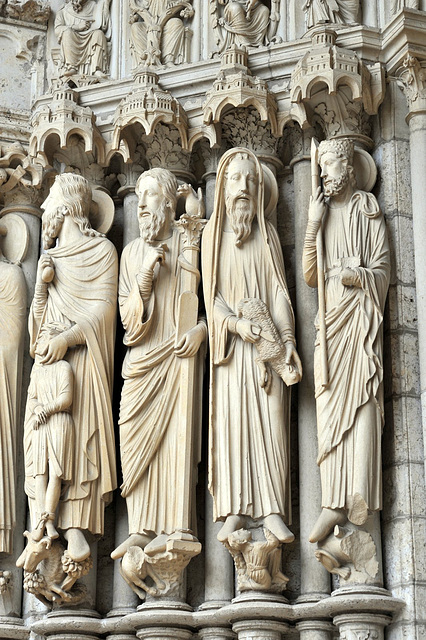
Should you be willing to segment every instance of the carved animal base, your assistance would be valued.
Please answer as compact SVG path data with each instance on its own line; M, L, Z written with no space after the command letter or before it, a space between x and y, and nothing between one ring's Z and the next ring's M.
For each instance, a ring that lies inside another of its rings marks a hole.
M376 584L379 570L376 545L368 532L348 522L344 527L336 525L333 532L324 540L319 542L315 554L319 562L323 564L329 572L338 575L342 584Z
M240 592L249 591L261 591L275 593L280 593L285 590L288 579L281 571L282 550L280 541L264 526L263 531L264 539L253 539L258 537L256 530L239 529L228 536L227 540L224 544L233 557L237 573L238 588Z
M201 550L201 544L192 535L188 536L178 532L169 536L164 534L158 536L143 549L137 546L131 546L123 557L121 565L121 574L129 585L143 601L147 594L154 597L179 597L180 595L184 570L194 556L199 554Z

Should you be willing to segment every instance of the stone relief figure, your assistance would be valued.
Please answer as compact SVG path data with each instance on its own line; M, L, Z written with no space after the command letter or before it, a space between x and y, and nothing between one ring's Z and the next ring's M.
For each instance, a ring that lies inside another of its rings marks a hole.
M324 305L320 302L318 335L315 348L315 381L320 475L322 490L322 512L310 534L310 542L323 541L336 526L349 522L360 527L365 523L369 514L381 508L381 437L383 421L383 377L382 352L383 312L389 284L390 268L389 246L384 218L373 194L357 189L354 168L354 145L349 139L324 141L319 145L318 158L323 182L311 199L303 257L304 276L308 286L324 288Z
M301 9L306 12L307 27L310 28L322 22L327 22L341 24L348 24L357 22L359 10L359 0L307 0Z
M283 258L277 233L265 215L263 170L255 155L247 149L234 148L223 155L218 169L214 211L203 235L202 257L203 263L203 282L209 327L211 360L209 471L209 488L213 496L214 520L225 522L218 534L219 541L229 545L230 536L241 527L262 526L271 532L280 543L290 542L295 538L283 521L290 522L289 447L289 386L300 379L302 370L295 346L293 313L285 278ZM242 387L238 394L237 380Z
M78 75L105 77L108 70L108 42L111 36L110 15L110 0L67 0L64 6L58 12L54 24L55 34L61 47L61 62L60 75L64 77Z
M68 173L57 177L43 206L42 233L45 252L39 259L34 297L30 311L29 322L31 354L36 360L28 396L24 435L26 492L29 498L32 532L27 535L28 544L18 562L29 573L42 557L41 551L47 546L53 555L58 551L57 529L61 530L68 544L65 554L58 553L63 565L73 574L74 580L66 580L61 592L72 586L78 575L90 569L90 549L84 530L96 535L103 535L104 507L110 500L116 484L114 437L111 402L118 266L115 248L103 235L90 226L89 214L93 196L89 182L80 175ZM97 210L97 220L102 219L102 210ZM54 516L59 494L59 505Z
M24 276L20 266L6 257L13 259L6 247L6 237L13 243L20 243L19 236L11 237L12 231L28 233L24 222L19 219L25 229L12 229L6 220L16 218L13 214L9 214L0 219L0 369L2 373L0 384L0 458L1 462L0 477L0 552L12 554L12 537L15 524L16 436L19 418L20 395L24 332L25 328L27 290ZM27 242L27 238L24 233L23 239Z
M174 550L174 542L182 538L181 531L190 529L192 495L193 491L191 474L198 461L196 453L190 454L187 463L183 462L179 452L192 446L182 438L190 424L197 405L201 406L201 385L202 367L197 365L200 348L207 338L206 320L198 320L197 278L191 296L196 299L193 326L179 333L181 311L187 314L191 299L182 305L179 299L190 291L184 277L198 273L195 263L190 268L185 252L185 236L175 219L178 195L186 196L186 211L202 206L187 184L178 189L177 180L169 170L155 168L139 176L137 187L140 237L126 246L122 254L119 287L119 308L125 331L124 342L128 347L122 370L124 381L120 409L120 444L123 475L122 495L126 498L129 522L129 538L112 553L113 558L123 557L122 573L131 585L147 590L141 582L148 575L152 578L158 575L156 595L170 595L178 589L181 570L202 547L192 535L186 536L183 555ZM192 362L194 367L192 388L188 388L189 400L182 403L185 385L182 379L183 369ZM204 222L197 213L185 219L199 229L198 242ZM182 504L183 493L186 489L187 495ZM187 518L181 509L189 513Z
M210 0L211 6L211 13L213 20L213 27L217 34L217 41L222 52L234 44L238 47L257 47L271 42L276 35L279 19L280 0L272 0L271 7L260 0ZM223 6L223 11L219 10L219 6Z
M50 341L68 329L68 326L58 323L43 324L40 329L35 347L35 363L32 369L28 395L28 418L31 424L26 427L33 430L32 437L33 469L37 510L41 515L37 526L40 540L46 527L46 534L52 539L60 537L54 525L63 482L69 484L72 479L74 448L74 426L70 411L73 399L73 390L74 380L71 365L65 360L59 360L46 365L42 361ZM38 535L34 532L34 538Z
M185 25L186 20L193 17L194 13L191 0L131 0L131 7L132 12L131 21L131 45L137 64L145 64L149 66L159 66L163 64L167 66L177 65L188 61L190 29Z

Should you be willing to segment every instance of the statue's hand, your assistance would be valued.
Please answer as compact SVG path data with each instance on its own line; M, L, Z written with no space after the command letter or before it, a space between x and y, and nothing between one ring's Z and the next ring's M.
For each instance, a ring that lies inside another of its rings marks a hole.
M54 265L53 260L49 254L43 254L39 259L38 263L36 279L36 283L39 284L49 282L53 279L53 275L50 279L50 277L52 270L54 276Z
M318 188L315 195L310 197L310 201L308 215L308 219L312 222L321 223L323 217L326 209L326 204L324 200L324 194L320 186Z
M163 245L157 247L153 246L150 247L147 252L144 259L142 268L145 270L153 270L157 262L163 263L165 260L165 255L166 247Z
M292 342L286 342L286 352L285 361L288 366L296 369L298 376L298 381L302 378L302 364L300 358L294 345Z
M354 270L348 267L343 269L340 275L342 284L346 286L353 286L360 287L361 284L359 278L358 273Z
M177 345L175 349L175 355L178 357L186 358L195 356L204 340L205 336L205 332L204 327L197 325L188 331L180 340Z
M36 430L42 424L46 424L48 416L47 413L42 405L38 405L34 410L34 414L35 412L36 419L34 427Z
M51 339L51 340L44 350L44 353L40 354L43 356L41 360L41 364L51 364L60 360L64 357L66 353L68 348L68 344L65 338L61 335L58 335Z
M260 326L252 322L245 318L239 318L236 324L236 331L241 338L245 341L251 343L257 342L260 338Z

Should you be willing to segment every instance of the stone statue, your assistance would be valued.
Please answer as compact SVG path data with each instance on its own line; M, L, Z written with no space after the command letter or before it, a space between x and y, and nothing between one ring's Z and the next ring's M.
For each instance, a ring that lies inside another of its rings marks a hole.
M108 69L108 42L111 36L110 17L110 0L66 0L65 5L58 11L54 25L55 33L61 48L61 62L60 75L64 77L78 75L106 77Z
M37 273L35 293L29 317L31 355L36 357L28 398L24 434L26 490L29 500L32 529L31 539L20 561L20 566L30 565L30 543L36 547L44 541L54 547L58 527L68 542L67 553L71 563L88 563L90 548L84 533L85 529L95 535L103 535L104 507L111 499L116 483L114 437L111 402L118 266L115 248L103 235L92 227L89 221L92 191L88 181L80 175L68 173L57 177L43 206L42 233L45 252L40 258ZM59 504L55 518L55 505L59 498ZM98 220L103 213L98 210Z
M12 231L8 229L6 218L15 217L9 214L0 219L0 369L2 373L0 380L0 458L1 462L0 475L0 552L12 553L12 537L15 524L16 438L20 412L20 396L23 347L26 318L26 306L27 292L25 280L21 267L5 258L6 251L4 247L7 235ZM17 237L11 241L19 241ZM21 221L25 228L25 223Z
M71 365L65 360L58 360L48 364L43 364L43 357L51 340L67 330L69 326L59 323L49 323L41 326L35 346L35 363L32 369L28 395L28 411L33 431L32 436L33 470L35 485L35 498L40 519L37 526L40 540L43 536L45 527L48 536L52 539L60 537L54 525L63 482L69 484L72 478L74 451L74 425L70 411L73 399L74 380Z
M137 183L140 237L126 246L122 254L119 290L119 308L125 331L124 343L129 347L123 365L124 382L120 410L120 442L123 476L122 493L127 503L130 537L113 552L112 558L120 558L128 551L122 567L134 566L130 558L140 554L158 566L164 564L169 575L170 565L179 561L168 554L173 541L181 536L180 531L191 529L192 471L198 462L197 454L188 454L186 464L180 456L185 448L184 433L200 403L202 367L198 366L196 357L207 337L206 322L198 319L197 279L192 292L196 305L193 325L187 331L179 332L182 310L181 297L189 291L184 279L188 263L184 251L184 236L175 220L178 190L177 180L169 170L157 168L142 173ZM191 361L195 368L187 406L182 402L185 386L182 377L183 370ZM183 185L178 191L187 199L187 212L195 202L197 210L201 205L188 185ZM202 546L191 535L186 545L195 541L197 553ZM171 594L169 584L156 594ZM201 219L196 216L187 216L197 226ZM146 550L143 555L134 546ZM183 490L187 494L182 506ZM201 424L195 424L195 431L199 430ZM190 275L197 268L193 265Z
M279 15L280 0L272 0L271 9L262 0L211 0L213 7L212 13L213 19L213 28L218 32L218 43L221 43L221 51L225 50L234 44L238 47L257 47L271 42L275 36L279 20ZM222 15L218 15L219 11L218 5L224 5Z
M359 10L359 0L307 0L301 9L305 11L307 19L307 27L310 28L322 22L342 24L348 24L357 22Z
M211 361L209 488L213 496L214 520L224 522L217 539L229 545L230 535L243 526L262 526L271 532L280 543L290 542L295 538L283 521L290 522L289 447L289 424L290 394L288 386L300 380L302 370L295 346L293 313L286 283L282 253L276 230L265 216L264 177L261 165L252 151L235 147L223 155L218 168L214 211L203 235L202 257L203 263L203 282L209 328Z
M192 6L192 0L132 0L131 5L132 12L131 21L131 45L137 64L145 64L149 66L159 66L163 64L167 66L177 65L188 61L188 53L189 37L192 33L185 24L186 20L193 17L194 13Z
M322 490L322 512L310 535L310 542L323 541L336 526L350 522L359 526L364 524L369 513L381 509L381 437L383 421L382 356L383 312L389 284L390 268L389 248L384 218L374 195L357 189L354 168L354 147L350 139L323 141L319 146L318 157L323 183L311 199L303 257L304 278L310 287L321 285L325 290L324 311L320 300L319 331L315 349L315 379L320 473ZM325 340L321 340L321 316L323 320Z
M394 15L399 11L404 8L420 9L419 8L419 0L392 0L391 5L391 14Z

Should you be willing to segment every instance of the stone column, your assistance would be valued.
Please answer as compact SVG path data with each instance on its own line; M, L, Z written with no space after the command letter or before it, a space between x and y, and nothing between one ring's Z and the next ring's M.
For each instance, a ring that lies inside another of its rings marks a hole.
M136 637L141 640L191 640L193 633L191 630L187 629L171 627L147 627L139 630L136 633Z
M333 625L327 621L319 620L306 620L297 623L296 628L300 635L300 638L304 640L329 640L332 636L333 630Z
M260 620L245 620L234 623L232 629L236 633L239 640L281 640L284 634L289 631L289 625L285 623L268 620Z
M120 188L117 195L123 199L123 248L130 242L140 236L139 230L138 215L137 217L138 198L135 192L135 184L131 184Z
M25 413L26 397L26 392L29 382L29 377L33 361L29 354L29 336L26 330L24 342L21 381L20 416L18 408L18 417L16 439L16 476L15 480L16 502L16 522L13 537L13 554L9 556L3 555L0 562L0 569L8 582L6 591L0 598L0 605L1 627L0 638L6 638L8 625L16 626L21 615L22 585L22 571L16 567L16 560L24 549L24 540L23 533L26 527L26 498L23 487L23 481L17 481L24 467L23 450L23 422ZM36 189L18 184L15 188L5 195L5 205L1 212L2 217L11 213L20 216L27 225L29 238L27 251L22 264L22 270L24 274L27 286L27 314L33 297L35 284L40 245L40 225L41 211L38 206L39 198L39 193Z
M317 453L316 406L315 400L313 364L314 355L315 331L314 324L318 306L316 289L309 288L304 281L302 266L302 256L308 216L309 198L311 194L311 163L308 151L312 132L306 133L295 127L291 135L294 154L292 163L294 178L294 206L296 309L297 346L304 368L303 377L298 386L299 479L300 511L301 594L298 600L302 602L317 601L330 594L330 576L322 565L315 558L315 546L309 542L310 531L321 511L321 489L319 469L316 462ZM305 638L303 629L300 638Z
M375 640L384 640L384 629L391 621L391 617L385 615L368 613L347 613L338 615L333 618L333 623L339 628L339 636L341 640L359 640L359 638L371 638Z

